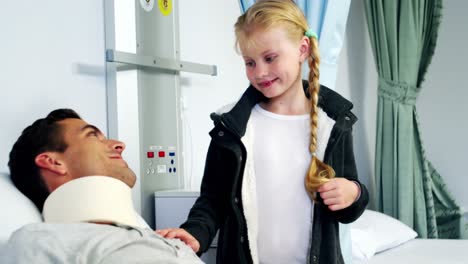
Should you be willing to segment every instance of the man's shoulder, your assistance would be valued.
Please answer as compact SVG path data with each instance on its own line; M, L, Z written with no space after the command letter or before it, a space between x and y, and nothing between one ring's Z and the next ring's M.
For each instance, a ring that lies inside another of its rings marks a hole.
M13 252L21 251L26 248L34 248L39 252L54 252L60 254L64 252L68 253L76 249L88 244L98 247L100 240L111 240L115 236L119 238L126 238L128 235L127 229L116 226L86 223L32 223L24 226L14 232L6 243L5 248L9 248Z
M33 223L25 225L14 232L12 233L11 238L16 238L20 237L20 238L25 235L28 235L32 233L48 231L46 230L50 229L50 224L49 224L41 222L39 223Z
M86 248L85 246L89 244L96 232L97 228L102 229L97 225L92 225L84 223L63 224L57 223L43 223L38 223L28 224L15 231L10 237L6 244L3 246L0 258L0 263L70 263L70 257L74 256L77 250ZM84 256L90 252L83 252ZM94 248L93 244L90 248Z
M81 236L85 236L94 234L97 232L104 232L107 230L111 230L116 228L115 226L105 225L101 225L86 223L46 223L42 222L40 223L36 223L28 224L15 231L11 236L10 240L28 240L32 242L33 238L37 236L40 240L46 239L49 237L56 239L60 237L62 233L68 237L75 233Z

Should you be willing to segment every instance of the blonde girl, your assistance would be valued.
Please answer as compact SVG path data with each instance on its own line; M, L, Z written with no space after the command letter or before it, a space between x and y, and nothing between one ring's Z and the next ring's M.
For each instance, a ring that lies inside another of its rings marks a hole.
M214 128L210 133L212 140L209 147L200 195L190 212L187 221L179 228L159 230L160 235L171 238L180 238L200 254L207 251L218 230L217 263L343 263L339 240L338 222L347 223L354 221L362 214L368 202L368 189L358 181L352 143L352 126L357 120L351 112L352 104L335 92L319 84L319 54L316 34L310 30L303 14L293 1L268 0L255 3L246 13L239 17L235 25L236 45L245 62L246 74L250 84L238 102L213 114ZM301 68L306 59L311 70L307 81L301 80Z

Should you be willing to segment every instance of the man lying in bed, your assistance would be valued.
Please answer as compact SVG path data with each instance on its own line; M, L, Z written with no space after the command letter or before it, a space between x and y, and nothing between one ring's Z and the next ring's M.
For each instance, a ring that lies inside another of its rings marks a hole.
M141 227L136 218L131 199L131 190L136 180L136 176L121 156L125 146L122 142L106 138L98 128L85 122L71 109L58 109L50 113L47 117L36 121L25 129L11 150L9 164L12 180L16 187L32 201L43 214L45 223L31 224L24 227L14 233L0 255L0 263L192 263L202 263L192 250L179 240L163 238L150 229Z

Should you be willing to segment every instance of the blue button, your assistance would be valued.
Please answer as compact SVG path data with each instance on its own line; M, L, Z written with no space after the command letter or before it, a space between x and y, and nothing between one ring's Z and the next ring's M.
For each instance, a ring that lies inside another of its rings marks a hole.
M173 168L173 172L175 173L176 172L176 168Z
M169 152L169 156L175 156L175 152Z
M169 168L169 173L173 172L172 171L172 168Z
M174 164L174 160L172 158L171 160L171 164Z

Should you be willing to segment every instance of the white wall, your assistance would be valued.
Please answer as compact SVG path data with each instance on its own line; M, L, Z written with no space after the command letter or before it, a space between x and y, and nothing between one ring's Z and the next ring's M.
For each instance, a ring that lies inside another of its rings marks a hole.
M186 149L186 170L191 181L189 187L199 189L205 163L206 153L210 139L208 132L214 127L209 115L222 106L238 99L248 85L248 81L245 76L243 59L234 50L234 24L241 13L237 0L228 1L210 0L203 1L201 5L199 1L185 0L180 0L180 47L182 60L216 65L218 70L218 76L210 76L186 73L181 74L182 93L185 101L184 122Z
M37 119L44 117L52 110L63 107L72 108L78 112L83 118L99 127L102 131L107 132L106 116L105 75L103 4L94 0L70 1L48 0L44 1L2 1L0 12L0 57L2 61L0 65L0 119L2 123L2 128L0 132L0 172L10 172L7 166L9 151L23 129Z
M458 204L468 210L468 195L465 190L468 185L468 177L465 166L468 161L468 122L466 118L468 94L466 78L468 55L465 47L468 40L468 32L465 28L468 19L464 13L468 8L468 1L444 1L443 19L439 32L438 44L431 64L426 75L417 103L421 133L426 155L444 179L448 188L453 194ZM363 1L352 1L350 11L346 33L347 37L340 63L337 90L354 102L355 106L355 112L360 120L357 124L355 131L355 152L361 178L372 187L374 174L375 123L377 77L365 19Z
M118 134L119 140L125 142L126 146L123 156L130 168L134 171L137 176L136 183L132 190L132 196L136 212L141 212L141 198L140 179L139 175L140 171L139 121L138 114L138 103L137 70L128 70L126 71L118 71L116 75L118 126ZM136 54L136 38L135 1L114 1L115 45L115 50Z
M466 13L468 6L468 1L444 1L443 19L440 27L438 41L434 56L426 76L417 104L422 137L427 156L436 169L445 180L447 186L454 194L458 203L468 210L468 193L466 189L468 185L468 173L466 165L468 164L468 115L468 84L467 80L468 64L468 52L466 48L468 41L468 32L466 28L468 21Z
M345 33L346 37L342 52L340 58L338 67L336 91L353 102L354 106L353 113L359 118L354 128L354 143L356 160L360 179L369 189L371 197L371 201L370 206L373 207L374 186L374 163L376 112L376 101L377 95L376 91L377 75L372 54L368 32L363 9L363 1L351 1L351 4Z

